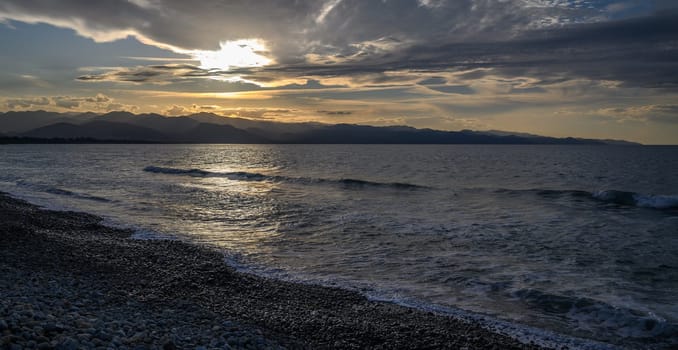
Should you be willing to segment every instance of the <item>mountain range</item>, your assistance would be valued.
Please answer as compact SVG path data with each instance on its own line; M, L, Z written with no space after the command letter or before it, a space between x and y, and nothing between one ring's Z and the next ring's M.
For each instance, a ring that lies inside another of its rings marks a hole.
M0 142L9 143L54 142L127 142L160 143L259 143L328 144L600 144L634 144L626 141L573 138L558 138L502 131L474 131L470 130L454 131L445 131L429 129L418 129L407 126L389 126L383 127L349 124L325 124L313 122L301 123L287 123L220 116L212 113L201 113L177 117L170 117L157 114L137 114L119 111L102 114L92 113L63 113L42 111L0 112Z

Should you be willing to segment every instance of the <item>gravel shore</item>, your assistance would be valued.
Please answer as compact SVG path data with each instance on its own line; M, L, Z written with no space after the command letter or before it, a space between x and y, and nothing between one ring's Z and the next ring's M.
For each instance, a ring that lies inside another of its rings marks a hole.
M370 301L356 293L339 289L277 281L236 272L224 263L224 256L218 251L178 241L130 239L132 232L103 226L100 218L88 214L45 210L0 193L0 349L185 349L280 349L346 348L351 349L539 349L536 345L522 344L504 335L490 332L473 323L391 304Z

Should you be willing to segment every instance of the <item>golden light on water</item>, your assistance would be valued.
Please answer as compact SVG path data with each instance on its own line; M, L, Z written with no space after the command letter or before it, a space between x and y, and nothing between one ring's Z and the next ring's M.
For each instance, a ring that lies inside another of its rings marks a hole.
M200 67L204 69L218 69L226 71L236 67L259 67L271 64L273 60L265 56L267 49L263 41L256 39L240 39L242 40L228 41L221 42L220 49L215 51L205 50L196 50L190 52L194 59L200 61Z

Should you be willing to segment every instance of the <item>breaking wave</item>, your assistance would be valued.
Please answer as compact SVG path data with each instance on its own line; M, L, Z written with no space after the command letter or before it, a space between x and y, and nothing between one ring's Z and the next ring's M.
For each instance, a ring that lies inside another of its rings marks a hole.
M235 172L215 172L199 169L183 169L153 166L146 166L143 170L147 172L174 175L181 175L199 177L222 177L238 181L261 181L282 182L308 184L322 184L337 185L349 188L360 188L365 187L382 188L403 189L407 190L424 189L428 187L413 184L396 182L388 183L376 182L364 180L347 178L343 179L306 178L300 177L291 177L239 171Z
M644 194L634 192L614 190L603 190L591 192L579 190L551 190L543 189L521 190L513 190L501 189L496 191L498 193L507 193L512 194L529 193L548 198L568 197L579 198L587 198L602 202L624 206L659 209L678 209L678 195L666 195Z
M671 209L678 208L678 195L650 195L631 192L611 190L605 190L603 191L597 191L592 193L592 197L598 200L616 204L659 209Z

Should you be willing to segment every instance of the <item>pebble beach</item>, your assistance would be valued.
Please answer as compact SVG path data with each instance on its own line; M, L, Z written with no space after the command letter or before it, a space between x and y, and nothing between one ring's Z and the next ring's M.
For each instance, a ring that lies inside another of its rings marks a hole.
M174 240L140 240L131 238L133 232L101 225L102 218L88 214L47 210L0 193L0 344L1 349L326 349L541 349L537 345L521 343L505 335L492 332L472 322L388 303L371 301L355 292L339 289L274 280L237 272L225 263L223 253L211 248Z

